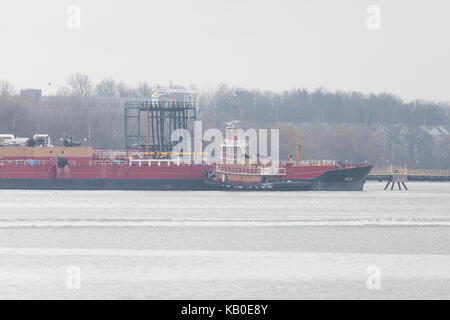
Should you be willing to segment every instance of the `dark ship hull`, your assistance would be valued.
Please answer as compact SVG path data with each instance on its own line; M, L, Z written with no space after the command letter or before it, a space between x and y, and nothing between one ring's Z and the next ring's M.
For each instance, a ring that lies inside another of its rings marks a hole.
M207 187L202 179L25 179L5 178L0 180L0 189L25 189L58 190L205 190Z

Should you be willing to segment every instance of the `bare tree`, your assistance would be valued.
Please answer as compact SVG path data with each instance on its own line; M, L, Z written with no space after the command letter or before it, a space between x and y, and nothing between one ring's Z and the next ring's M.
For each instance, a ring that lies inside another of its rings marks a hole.
M117 87L115 81L111 78L106 78L102 80L97 84L95 89L98 96L107 97L113 97L117 95Z
M72 94L72 93L71 89L67 86L64 86L60 87L57 91L56 96L61 96L65 97L73 95Z
M138 96L143 98L147 98L151 97L152 92L152 88L148 85L148 83L144 81L145 82L140 82L138 86L137 91Z
M89 77L85 74L75 74L71 76L67 82L68 88L72 96L85 97L90 95L91 94L92 86L93 86L91 81Z
M305 159L335 159L356 162L367 161L380 167L385 166L386 162L417 167L450 169L450 108L447 104L422 101L404 103L401 99L388 94L366 95L355 92L333 92L319 91L311 92L304 89L294 89L278 93L247 89L245 96L242 90L222 84L218 87L201 90L197 100L198 116L203 122L203 128L223 128L223 122L231 119L235 105L234 92L239 91L240 107L245 112L237 114L243 121L243 126L261 128L280 128L280 154L283 159L294 152L299 130ZM48 133L55 139L72 136L79 141L91 134L93 146L105 148L123 148L124 127L123 114L123 100L139 97L143 99L151 98L152 88L145 82L141 82L136 89L122 82L117 84L110 78L104 79L95 87L86 75L79 74L71 77L66 85L54 96L46 96L46 102L37 109L19 97L14 97L15 91L9 81L0 81L0 132L13 132L12 124L15 116L17 125L17 136L26 137L38 132ZM425 117L430 130L442 133L438 136L428 133L423 127ZM112 97L106 100L88 95L94 90L99 95ZM327 123L317 123L318 111L321 107L321 118ZM301 111L298 115L298 104L301 104ZM274 120L274 104L277 114ZM83 96L75 100L73 96Z
M13 95L15 93L15 89L14 87L9 81L5 80L1 80L0 83L0 96L4 96L4 97Z
M118 95L122 98L128 98L136 95L136 92L130 86L123 82L121 82L117 85L117 89Z

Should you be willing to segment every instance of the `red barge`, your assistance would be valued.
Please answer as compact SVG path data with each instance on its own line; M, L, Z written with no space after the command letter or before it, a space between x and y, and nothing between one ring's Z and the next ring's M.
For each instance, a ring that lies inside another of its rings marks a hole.
M177 128L188 128L189 112L193 112L195 120L195 109L191 102L132 101L125 105L125 150L116 151L83 147L78 144L68 143L63 146L51 146L48 135L36 135L22 146L15 143L5 143L6 140L15 141L12 135L0 135L0 179L0 189L68 189L91 190L272 190L362 190L366 177L373 166L365 164L348 165L333 161L301 161L301 146L297 144L297 161L293 161L292 156L285 162L272 163L268 166L258 160L256 165L245 162L232 164L226 163L212 163L208 161L184 161L180 158L173 159L167 158L173 146L170 141L170 133ZM140 119L141 113L146 113L146 118ZM140 131L144 126L146 135ZM235 126L226 129L235 130ZM223 150L227 152L228 145ZM236 147L232 141L232 148ZM132 131L137 128L137 132Z
M137 158L129 151L111 151L95 149L88 147L46 147L9 146L0 148L0 189L62 189L115 190L203 190L214 189L247 190L362 190L366 177L371 169L371 165L343 165L333 161L320 161L280 162L278 168L266 167L257 167L249 168L245 166L224 164L184 162L182 160ZM211 179L211 174L226 176L228 179ZM273 181L261 181L257 178L266 179L276 177Z
M215 169L215 165L205 163L201 164L187 163L177 160L161 159L149 159L145 160L129 159L116 151L109 154L115 154L114 158L105 157L106 151L79 147L68 148L62 147L0 147L0 189L76 189L139 190L199 190L228 188L233 189L266 189L264 184L241 184L237 181L228 180L227 183L220 183L211 184L207 174ZM365 179L371 169L370 165L343 165L330 161L303 161L299 163L281 163L279 169L283 174L283 183L272 182L273 190L362 190ZM244 168L240 171L225 167L228 171L233 170L238 174L245 172ZM225 169L219 165L218 169ZM261 173L255 171L256 176Z

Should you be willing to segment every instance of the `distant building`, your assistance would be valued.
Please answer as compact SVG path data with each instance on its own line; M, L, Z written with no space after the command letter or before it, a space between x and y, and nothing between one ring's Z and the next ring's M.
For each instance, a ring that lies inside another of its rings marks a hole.
M422 131L432 137L433 140L436 145L440 145L442 143L446 143L447 147L449 142L450 144L450 134L446 128L441 125L437 126L425 126L423 125L419 127Z
M40 89L24 89L20 91L20 94L21 98L26 99L26 101L34 103L39 103L41 102L42 90Z
M327 134L331 134L333 132L333 128L331 124L330 123L322 122L320 125L320 126Z

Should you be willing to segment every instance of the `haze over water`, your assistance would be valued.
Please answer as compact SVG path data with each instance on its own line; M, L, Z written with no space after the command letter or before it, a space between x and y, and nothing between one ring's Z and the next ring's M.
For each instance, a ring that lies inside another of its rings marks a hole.
M384 183L367 182L364 192L227 192L127 191L54 191L0 190L0 298L74 298L201 299L230 298L292 299L311 298L450 298L450 183L408 182L409 191L383 191ZM67 289L67 266L78 266L81 271L81 288ZM381 288L370 290L366 283L369 276L366 268L375 266L380 270Z

